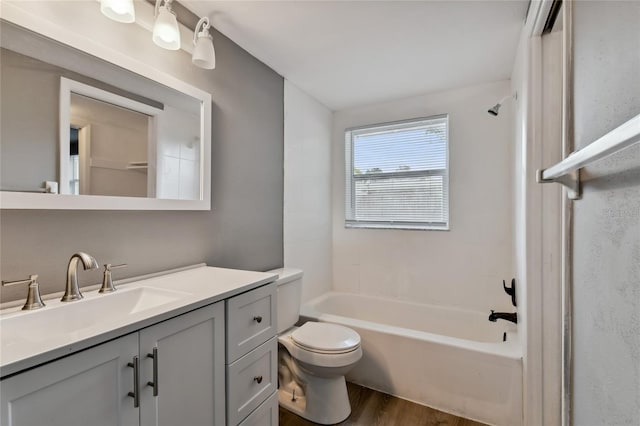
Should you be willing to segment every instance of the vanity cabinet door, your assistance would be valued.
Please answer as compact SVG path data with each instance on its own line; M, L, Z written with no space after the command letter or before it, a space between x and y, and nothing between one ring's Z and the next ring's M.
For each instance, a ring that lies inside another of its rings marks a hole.
M138 424L139 418L138 408L134 408L134 399L127 394L134 390L134 379L133 368L127 366L138 353L138 334L134 333L61 359L10 377L0 382L1 416L0 423L4 426L111 426L115 425L134 426Z
M140 420L141 426L216 426L225 424L225 351L224 302L220 302L146 328L140 331L141 387ZM154 378L154 362L156 371Z

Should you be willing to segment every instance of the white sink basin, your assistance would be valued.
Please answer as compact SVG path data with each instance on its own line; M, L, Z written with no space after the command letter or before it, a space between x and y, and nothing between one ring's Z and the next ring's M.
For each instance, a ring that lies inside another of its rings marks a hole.
M40 342L44 340L77 338L82 336L84 332L91 328L103 325L112 325L125 317L130 316L177 301L191 294L187 293L150 287L138 287L129 289L120 289L114 293L106 294L91 293L85 295L85 299L78 301L61 303L57 301L47 302L47 306L41 309L33 311L22 311L0 317L0 329L2 333L2 347L28 342Z

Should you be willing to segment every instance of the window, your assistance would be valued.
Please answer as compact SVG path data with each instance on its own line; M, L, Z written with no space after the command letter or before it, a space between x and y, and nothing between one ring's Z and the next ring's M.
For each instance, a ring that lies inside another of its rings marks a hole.
M448 117L443 115L434 117L350 129L345 132L346 160L346 227L448 230Z

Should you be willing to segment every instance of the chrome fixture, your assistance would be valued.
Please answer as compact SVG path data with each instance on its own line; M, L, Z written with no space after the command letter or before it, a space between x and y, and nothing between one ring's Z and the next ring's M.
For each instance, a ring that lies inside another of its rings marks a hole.
M489 316L488 320L492 322L496 322L498 318L499 319L503 319L517 324L517 312L511 313L498 312L494 312L494 310L491 310L491 314Z
M170 50L176 50L180 49L181 45L180 31L176 16L171 7L172 0L156 0L155 7L155 20L152 38L154 43L160 47Z
M61 300L62 302L78 300L82 299L83 297L78 287L77 275L78 269L78 263L82 262L84 270L95 269L99 268L97 261L89 254L83 252L79 252L72 255L68 263L65 293Z
M571 153L558 163L548 168L537 170L536 179L538 183L559 183L567 188L567 195L571 200L581 199L580 169L640 142L640 114L637 115L601 137L580 149Z
M492 107L487 111L490 115L497 116L498 116L499 112L499 110L502 106L504 102L510 98L518 99L517 98L517 93L512 95L508 95L501 99L497 104Z
M103 15L115 21L125 23L131 23L135 21L135 10L133 0L100 0L101 5L100 9Z
M38 275L34 274L35 275L30 275L29 279L24 280L12 281L1 281L2 286L10 286L20 284L28 284L28 291L27 298L23 307L22 306L22 310L33 310L41 308L45 306L45 305L41 298L39 290Z
M193 40L194 48L192 56L192 63L197 66L206 69L214 69L216 64L215 52L212 38L209 32L210 26L209 18L205 16L200 19L195 28Z
M488 110L488 113L494 116L498 116L499 112L499 108L501 107L501 103L497 103L497 104Z
M123 268L127 266L127 264L111 265L113 264L105 264L104 267L105 268L103 276L103 280L102 285L98 293L104 293L116 291L116 288L113 283L111 270L116 269Z

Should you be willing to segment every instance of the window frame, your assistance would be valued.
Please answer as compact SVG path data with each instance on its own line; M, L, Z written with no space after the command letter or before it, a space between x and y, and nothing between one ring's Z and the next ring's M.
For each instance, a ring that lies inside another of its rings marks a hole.
M345 228L420 230L450 231L450 184L449 180L450 168L450 147L449 114L440 114L431 116L353 127L345 129L345 210ZM433 120L444 120L446 129L445 169L440 169L387 172L382 175L374 173L364 173L354 176L354 138L362 134L371 134L377 130L381 133L423 124ZM355 185L357 180L376 179L387 179L408 176L443 176L444 222L423 222L391 220L383 221L359 220L355 219Z

